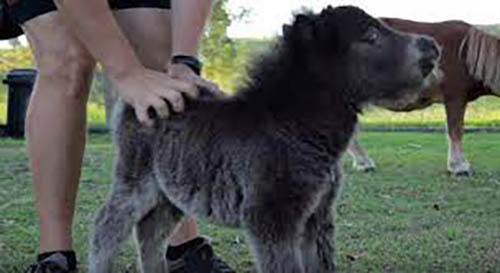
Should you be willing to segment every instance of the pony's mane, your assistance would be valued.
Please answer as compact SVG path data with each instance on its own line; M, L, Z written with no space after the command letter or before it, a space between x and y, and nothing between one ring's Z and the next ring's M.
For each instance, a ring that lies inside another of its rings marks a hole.
M474 27L470 27L470 28L462 43L460 51L461 55L465 57L466 65L469 74L475 79L481 82L485 86L491 89L495 92L500 92L500 39L485 33Z

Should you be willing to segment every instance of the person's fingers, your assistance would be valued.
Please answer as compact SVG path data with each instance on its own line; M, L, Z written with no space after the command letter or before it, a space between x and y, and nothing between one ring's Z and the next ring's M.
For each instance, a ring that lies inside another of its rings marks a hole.
M197 87L192 83L182 80L177 79L169 76L163 73L155 71L148 76L154 77L156 83L163 86L167 85L168 87L158 91L164 90L164 92L157 93L157 95L164 96L168 92L168 89L172 89L185 94L189 97L195 98L199 95L199 91Z
M224 94L217 85L211 82L200 77L196 77L196 85L206 89L217 96L223 96Z
M184 111L184 105L185 107L184 100L184 99L181 93L172 90L168 90L168 92L165 92L163 96L170 104L172 106L172 110L176 112L180 112Z
M195 84L190 83L176 80L177 83L178 81L180 85L177 88L173 87L176 89L182 92L191 98L195 98L199 96L199 90L196 86Z
M148 107L142 107L137 105L134 108L136 116L140 123L145 125L148 126L152 126L153 124L153 120L149 117L148 112Z
M204 79L200 77L193 77L196 85L210 90L214 89L214 84L209 83L209 82Z
M159 118L167 118L169 115L169 111L168 106L165 101L164 101L160 98L156 98L151 104Z

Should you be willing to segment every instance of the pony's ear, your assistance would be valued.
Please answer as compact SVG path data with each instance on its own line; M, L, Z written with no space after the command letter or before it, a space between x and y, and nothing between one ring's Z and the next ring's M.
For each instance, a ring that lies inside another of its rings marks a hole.
M314 37L315 18L313 14L309 14L305 13L306 14L297 14L294 19L292 24L284 24L282 27L282 31L283 39L297 44L302 44L305 42L311 41Z
M332 14L334 13L334 8L330 5L329 5L321 11L322 16L323 15Z
M295 19L295 23L298 25L301 25L308 24L312 22L312 18L311 20L310 16L303 14L298 14Z
M313 39L314 38L315 28L315 21L312 15L304 14L300 14L296 16L295 21L293 26L298 32L302 41L309 41Z
M292 26L285 24L282 27L282 34L285 39L287 39L289 37L292 30Z

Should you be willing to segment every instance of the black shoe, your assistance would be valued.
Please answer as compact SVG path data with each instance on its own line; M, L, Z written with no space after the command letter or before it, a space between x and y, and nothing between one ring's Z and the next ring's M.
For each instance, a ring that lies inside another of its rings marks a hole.
M26 272L27 273L76 273L78 272L76 268L70 268L70 265L67 259L63 254L56 252L48 257L36 263L37 264L30 265Z
M214 254L214 252L207 239L203 238L200 243L186 250L180 258L173 260L167 258L167 262L170 273L237 273L231 267ZM194 240L200 240L198 238Z

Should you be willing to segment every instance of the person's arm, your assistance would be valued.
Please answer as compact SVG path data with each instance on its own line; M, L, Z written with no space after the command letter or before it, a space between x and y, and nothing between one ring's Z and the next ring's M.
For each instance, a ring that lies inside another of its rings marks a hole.
M210 13L212 3L216 0L172 0L172 55L181 55L196 56L198 52L198 47L203 30Z
M151 120L148 116L148 108L152 106L160 117L168 117L168 108L163 99L167 99L176 111L182 111L184 106L180 91L192 96L196 96L198 90L189 84L171 78L165 74L146 69L140 62L127 39L121 31L111 12L107 0L55 0L58 10L90 52L104 67L117 88L118 92L123 99L134 107L137 116L140 121L147 124L152 124Z
M204 27L209 17L212 6L217 0L172 0L172 56L179 55L184 55L196 57L198 54L198 48ZM217 94L221 94L219 88L213 83L204 79L197 75L187 66L181 63L177 64L169 63L168 71L171 76L175 78L184 80L205 88Z

